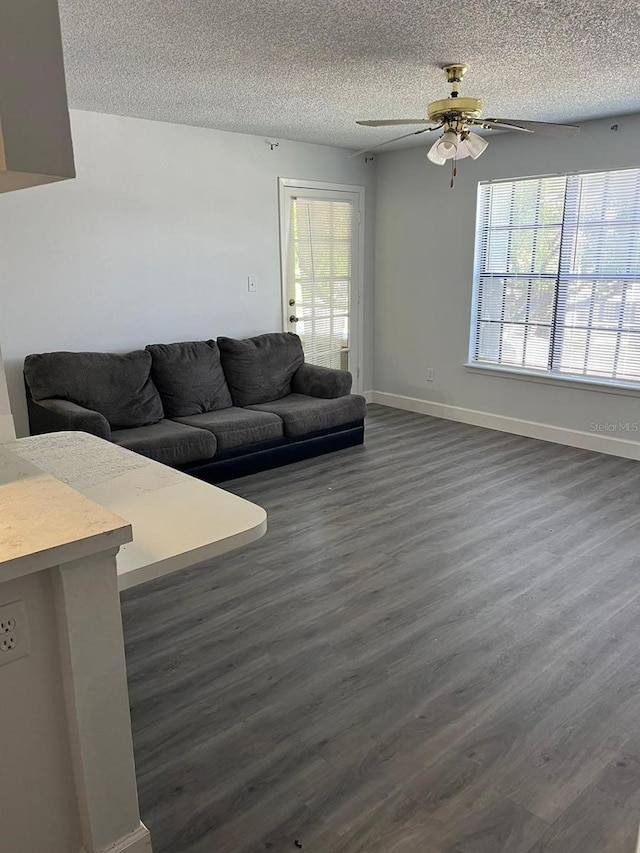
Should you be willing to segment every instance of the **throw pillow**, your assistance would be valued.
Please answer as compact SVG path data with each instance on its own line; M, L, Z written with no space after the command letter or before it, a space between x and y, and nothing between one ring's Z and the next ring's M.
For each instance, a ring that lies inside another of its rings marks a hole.
M223 337L218 338L222 364L234 404L241 407L272 401L286 396L291 390L291 379L304 360L300 338L295 334L285 332L265 334L242 340Z
M220 359L220 352L214 340L150 345L146 347L152 358L151 376L161 396L166 417L171 418L194 415L230 407L232 402Z

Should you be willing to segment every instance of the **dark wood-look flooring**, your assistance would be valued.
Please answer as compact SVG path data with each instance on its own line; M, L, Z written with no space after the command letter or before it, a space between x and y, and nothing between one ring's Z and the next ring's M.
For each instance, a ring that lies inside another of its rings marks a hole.
M142 817L151 830L155 853L295 853L296 849L317 853L633 853L640 819L640 464L628 461L372 405L364 446L229 483L224 487L264 506L270 515L268 536L250 548L125 593L122 599Z

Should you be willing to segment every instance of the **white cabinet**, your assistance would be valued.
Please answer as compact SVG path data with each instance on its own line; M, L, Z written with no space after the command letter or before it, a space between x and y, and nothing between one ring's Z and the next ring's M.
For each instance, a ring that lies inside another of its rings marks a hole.
M69 119L57 0L4 0L0 6L0 193L76 177Z

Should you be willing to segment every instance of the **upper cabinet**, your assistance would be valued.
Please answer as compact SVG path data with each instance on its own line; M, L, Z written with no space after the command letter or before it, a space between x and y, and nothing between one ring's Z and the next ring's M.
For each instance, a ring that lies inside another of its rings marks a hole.
M0 193L76 177L75 170L66 89L58 7L57 0L1 0L0 7Z

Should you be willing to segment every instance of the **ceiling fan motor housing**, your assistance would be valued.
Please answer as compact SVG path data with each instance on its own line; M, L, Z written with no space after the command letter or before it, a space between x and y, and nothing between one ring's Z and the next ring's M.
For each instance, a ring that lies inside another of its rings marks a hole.
M439 122L462 121L466 119L477 119L480 115L482 111L482 104L479 99L466 97L451 97L449 98L437 100L429 104L428 109L428 118L433 121Z

